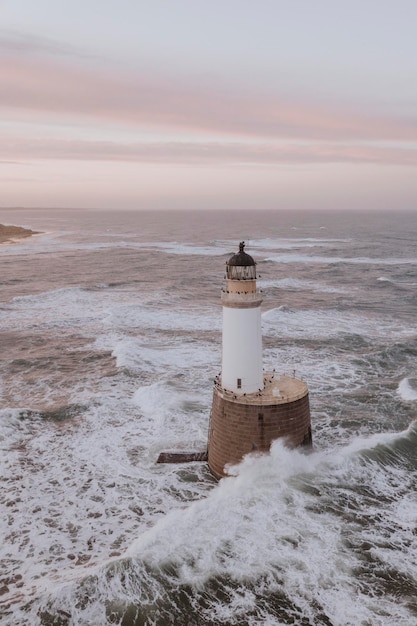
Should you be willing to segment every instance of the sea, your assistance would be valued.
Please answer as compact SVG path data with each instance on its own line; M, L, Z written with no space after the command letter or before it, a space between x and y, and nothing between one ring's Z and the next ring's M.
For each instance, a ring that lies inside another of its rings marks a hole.
M0 246L0 617L1 625L246 626L306 625L322 626L393 626L417 624L417 213L249 211L0 210L0 223L24 226L41 234ZM301 377L309 386L314 448L310 453L288 449L278 439L266 456L249 455L218 483L204 463L156 464L160 451L200 451L206 448L214 377L221 371L221 293L226 261L242 240L257 263L258 285L263 291L262 317L264 370Z

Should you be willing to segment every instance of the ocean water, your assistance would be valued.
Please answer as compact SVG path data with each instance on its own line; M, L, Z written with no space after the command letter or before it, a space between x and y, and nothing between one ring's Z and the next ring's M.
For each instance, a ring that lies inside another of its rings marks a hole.
M417 214L225 212L166 213L107 211L1 210L0 222L30 227L44 234L0 247L0 510L0 617L4 625L262 625L417 625L417 226ZM225 261L243 238L258 264L259 284L263 291L264 368L303 377L310 387L314 450L309 456L275 442L269 456L248 457L225 479L216 483L205 464L156 465L161 450L204 449L206 445L213 379L221 369L221 292Z

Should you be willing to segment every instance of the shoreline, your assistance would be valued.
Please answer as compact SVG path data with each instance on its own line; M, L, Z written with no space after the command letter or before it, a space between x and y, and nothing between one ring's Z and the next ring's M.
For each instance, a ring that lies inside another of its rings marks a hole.
M17 243L21 239L30 237L34 235L41 234L39 231L35 231L23 227L11 225L6 225L0 224L0 244L6 244Z

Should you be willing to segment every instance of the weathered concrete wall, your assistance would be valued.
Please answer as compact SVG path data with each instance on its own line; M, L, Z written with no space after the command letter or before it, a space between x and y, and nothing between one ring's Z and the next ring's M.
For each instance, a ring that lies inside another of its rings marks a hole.
M311 435L311 424L308 392L302 397L292 401L275 404L254 404L248 403L241 397L234 399L226 399L216 386L213 395L213 402L210 426L208 450L208 463L212 473L219 478L226 475L224 468L226 464L234 464L240 462L245 454L257 451L268 451L273 440L282 437L286 437L286 443L289 447L310 446L312 442Z

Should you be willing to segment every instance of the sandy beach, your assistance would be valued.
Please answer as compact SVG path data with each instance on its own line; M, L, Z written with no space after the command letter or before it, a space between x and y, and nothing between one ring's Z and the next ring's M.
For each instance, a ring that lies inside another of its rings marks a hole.
M0 244L13 242L15 240L32 236L32 235L39 234L37 231L32 231L32 230L17 226L0 224Z

